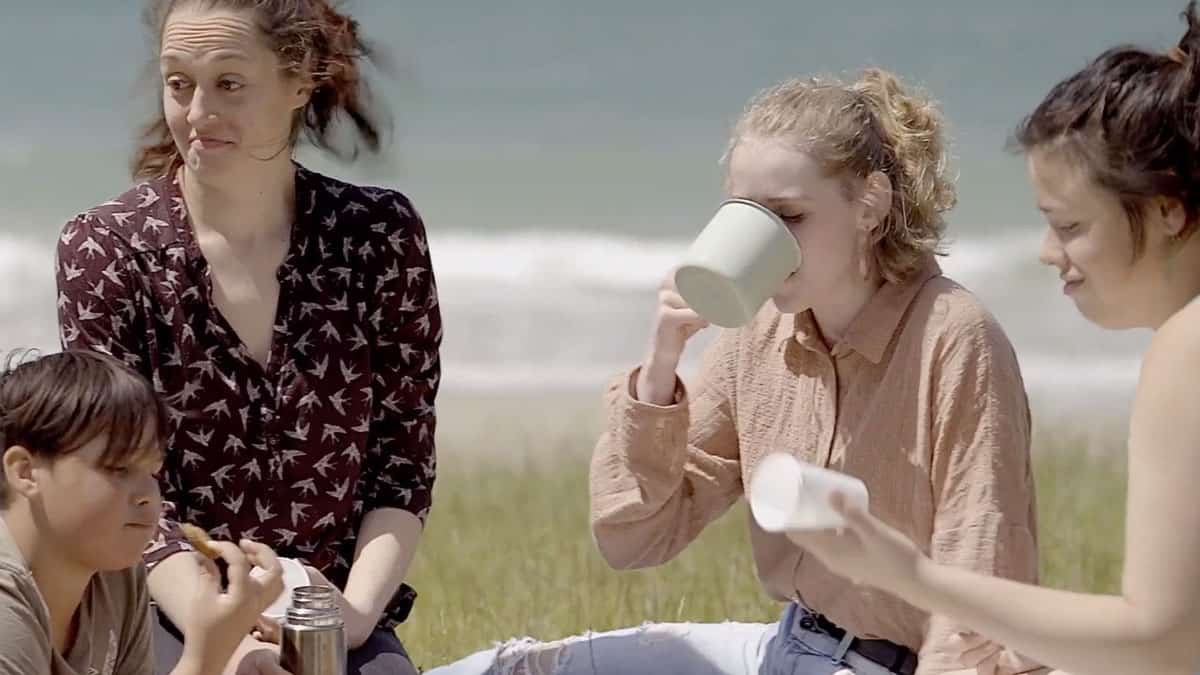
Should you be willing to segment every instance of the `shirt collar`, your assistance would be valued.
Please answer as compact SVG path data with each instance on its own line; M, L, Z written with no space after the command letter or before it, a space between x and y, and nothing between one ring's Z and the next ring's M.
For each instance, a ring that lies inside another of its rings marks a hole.
M914 299L926 282L942 273L940 267L931 256L917 273L900 283L884 283L850 323L842 340L833 350L834 357L847 349L855 351L872 363L880 363L887 348L898 329L902 319ZM793 321L794 334L787 339L794 339L807 349L827 352L810 309L795 315Z

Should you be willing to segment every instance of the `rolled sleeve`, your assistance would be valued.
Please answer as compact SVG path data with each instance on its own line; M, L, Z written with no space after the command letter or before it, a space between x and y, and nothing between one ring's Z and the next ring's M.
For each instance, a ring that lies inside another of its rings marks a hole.
M589 481L593 537L604 559L617 569L643 568L665 563L683 551L708 524L729 509L742 495L740 452L730 391L737 345L734 331L725 331L707 350L694 400L678 382L674 402L666 407L638 401L632 392L638 371L628 372L613 380L606 393L607 425L593 452Z
M377 257L382 268L376 280L375 309L371 321L375 331L376 389L380 394L372 427L373 443L369 455L376 464L371 472L364 507L367 512L381 508L398 508L412 513L424 523L432 504L432 492L436 474L435 432L436 428L435 402L441 378L440 348L442 340L442 322L436 284L423 223L409 203L402 209L410 214L400 225L402 236L390 238L379 247L386 254Z

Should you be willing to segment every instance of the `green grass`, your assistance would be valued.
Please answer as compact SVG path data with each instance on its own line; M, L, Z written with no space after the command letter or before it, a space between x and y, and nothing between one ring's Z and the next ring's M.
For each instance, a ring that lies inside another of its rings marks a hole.
M588 525L587 456L593 436L575 431L550 444L556 450L488 460L443 449L434 511L409 580L421 594L411 617L398 631L416 662L425 668L448 662L507 638L526 635L549 640L591 629L602 630L655 621L774 621L781 608L765 596L756 579L748 541L745 504L739 504L711 527L679 558L657 569L619 573L608 568L595 550ZM1123 537L1124 478L1123 458L1115 454L1094 455L1074 448L1069 440L1040 441L1037 470L1043 584L1076 590L1110 592L1118 588Z

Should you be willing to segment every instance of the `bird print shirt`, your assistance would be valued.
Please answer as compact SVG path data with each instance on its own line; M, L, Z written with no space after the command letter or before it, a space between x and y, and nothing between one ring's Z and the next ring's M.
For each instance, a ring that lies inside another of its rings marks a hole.
M196 523L221 539L253 538L319 569L335 584L344 589L364 515L379 508L403 508L425 521L435 476L435 398L439 385L442 324L424 226L410 202L397 191L351 185L296 166L296 217L287 253L277 273L280 288L268 365L256 361L213 303L210 269L197 244L177 179L165 178L143 182L113 200L80 214L63 227L57 249L58 314L63 348L109 352L143 373L169 404L171 418L166 460L160 478L165 503L158 536L144 555L149 568L176 552L191 550L178 525ZM406 617L416 593L405 584L391 600L380 625L392 628Z

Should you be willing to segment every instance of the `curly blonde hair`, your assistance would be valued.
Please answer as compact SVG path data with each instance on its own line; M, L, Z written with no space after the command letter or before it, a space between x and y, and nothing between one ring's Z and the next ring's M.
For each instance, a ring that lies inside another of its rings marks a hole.
M879 68L866 69L858 81L848 84L835 79L815 78L786 80L760 92L750 100L734 127L724 162L743 137L787 139L818 162L829 176L844 176L848 199L859 192L862 180L877 170L888 176L892 185L892 203L888 215L873 233L874 262L884 279L898 283L919 270L930 255L940 254L945 228L943 213L954 207L957 200L953 179L949 175L943 132L943 118L936 104L925 96L908 92L896 76Z

